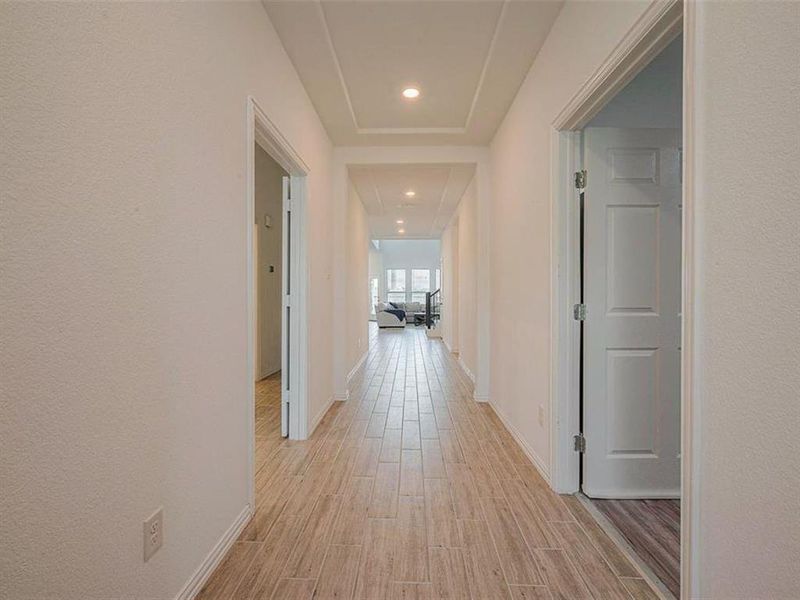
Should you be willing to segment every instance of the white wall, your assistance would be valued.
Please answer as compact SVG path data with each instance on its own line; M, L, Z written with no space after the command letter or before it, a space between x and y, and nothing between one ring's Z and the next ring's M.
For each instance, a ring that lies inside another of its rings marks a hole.
M383 267L383 260L381 252L370 241L368 258L369 264L369 279L376 278L378 279L378 299L386 299L385 290L385 279ZM370 307L371 312L375 307Z
M683 36L678 36L605 106L590 122L588 126L603 127L652 128L682 128L682 120Z
M441 281L441 298L443 303L441 311L441 318L440 322L442 339L449 350L453 352L459 352L459 321L458 317L459 295L459 280L460 270L458 241L459 220L456 215L442 234L441 243L441 265L442 270Z
M257 313L256 318L257 339L256 380L261 379L281 369L282 283L282 179L287 173L256 143L255 164L255 221L257 241L256 274ZM271 227L265 227L265 216L271 217ZM274 270L270 272L270 265Z
M442 331L443 339L453 351L458 351L461 364L474 377L477 371L478 353L478 230L476 186L474 179L466 190L460 202L453 219L443 233L442 239L443 287L445 306L442 316Z
M252 93L311 169L309 178L310 340L311 415L332 396L331 198L331 145L261 5L254 3L1 3L0 8L0 160L2 281L0 299L1 330L0 501L0 598L174 598L247 504L248 414L246 280L247 231L252 225L246 214L246 98ZM142 562L142 521L161 505L164 509L165 545L147 564Z
M477 281L490 281L490 264L489 257L492 216L490 196L491 180L488 148L468 146L395 146L373 147L359 146L355 147L335 147L333 155L333 188L335 245L334 264L335 282L342 281L341 290L337 284L334 301L338 313L343 311L345 299L344 285L345 277L338 274L346 273L345 242L346 229L345 220L348 189L348 165L411 164L471 163L476 165L475 185L476 189L478 239L478 254ZM476 380L474 396L476 400L487 401L490 382L490 371L489 356L491 325L490 318L481 318L477 325L477 361ZM491 301L489 285L478 286L477 299L477 310L480 314L489 315ZM337 351L335 369L337 395L344 392L346 371L344 367L343 352ZM344 321L335 323L336 340L345 340Z
M551 124L560 111L594 72L649 4L645 2L568 2L564 6L491 145L492 205L491 250L491 286L478 283L479 289L488 288L491 294L491 373L490 400L496 409L516 431L545 474L549 473L550 457L549 423L537 421L539 406L549 412L550 346L550 296Z
M697 57L688 67L697 100L694 114L696 153L694 286L695 346L693 360L694 505L689 508L695 529L690 597L718 598L799 597L800 581L796 564L800 551L800 522L796 516L800 489L795 457L800 450L794 430L800 421L798 347L800 320L793 304L800 286L799 226L794 179L784 177L800 160L799 128L800 66L798 59L800 3L718 3L692 3L697 19L689 24L697 41ZM549 325L551 122L610 52L646 7L646 3L571 3L566 4L491 146L493 192L492 261L492 403L516 428L545 471L550 465L548 427L537 425L536 409L549 398Z
M477 345L479 320L478 305L478 212L475 182L473 181L465 192L458 209L458 302L457 311L458 319L459 359L474 377L478 367L478 349Z
M399 268L425 268L433 270L439 267L441 256L441 241L437 239L421 239L419 240L380 240L380 246L384 270Z
M347 273L347 297L345 314L335 316L346 320L346 367L348 374L363 358L368 348L368 324L370 311L369 302L369 249L371 245L366 212L354 186L351 184L348 198L346 247Z
M410 301L411 289L411 269L430 269L430 280L431 290L435 289L435 271L440 268L441 260L441 241L437 239L427 239L425 240L380 240L380 245L383 264L383 272L384 288L386 284L386 271L390 269L405 269L407 278L406 283L407 301Z
M695 6L697 54L689 69L694 72L697 101L694 119L696 138L695 233L696 263L695 326L696 346L693 360L696 446L693 455L699 480L692 514L698 521L693 596L709 598L800 598L800 518L800 478L796 464L800 448L796 431L800 418L800 320L796 301L800 286L800 223L795 178L786 176L800 163L800 3L741 3L699 3Z

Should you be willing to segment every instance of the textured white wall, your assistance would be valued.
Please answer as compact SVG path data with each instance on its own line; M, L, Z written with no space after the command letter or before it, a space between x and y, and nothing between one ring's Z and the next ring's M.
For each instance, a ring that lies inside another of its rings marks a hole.
M549 425L539 426L538 407L549 408L550 295L551 123L561 110L610 53L625 33L648 6L648 2L567 2L562 10L491 145L492 217L490 250L491 270L491 384L490 399L496 408L516 429L545 470L549 469Z
M347 212L346 258L347 274L347 288L346 313L334 317L346 320L346 358L345 368L348 374L368 350L368 324L370 311L369 302L369 251L370 243L369 230L366 212L354 186L350 183Z
M696 223L695 240L697 259L695 308L697 345L694 357L696 424L695 464L699 478L693 512L698 520L694 596L709 598L800 598L800 518L800 477L796 463L800 448L796 429L800 421L800 317L796 306L800 282L800 223L797 188L792 174L800 162L800 2L697 3L695 35L699 46L693 68L696 84Z
M2 191L0 317L1 414L0 419L0 598L173 598L247 504L247 403L246 232L246 97L252 93L310 167L309 202L311 416L331 395L331 324L330 143L261 5L249 3L1 3L0 8L0 187ZM142 560L142 522L157 506L164 506L165 546L145 565Z
M477 337L478 333L477 288L478 278L478 229L476 183L474 179L465 191L453 219L443 233L442 240L442 249L443 287L445 307L442 318L442 330L443 338L453 351L459 351L459 357L473 376L477 373L478 357Z
M479 318L477 307L478 275L478 232L476 187L474 179L462 198L458 211L458 265L459 269L458 286L458 305L457 309L459 340L459 357L474 376L477 371L478 350L477 345L478 324Z
M458 317L459 297L459 277L460 273L459 256L459 221L455 216L443 233L441 239L441 296L443 304L440 323L442 339L451 352L459 352L459 321Z

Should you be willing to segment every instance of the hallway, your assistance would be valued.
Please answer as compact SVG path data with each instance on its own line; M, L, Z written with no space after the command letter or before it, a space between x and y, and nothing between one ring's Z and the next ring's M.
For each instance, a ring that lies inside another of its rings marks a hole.
M574 498L554 495L489 406L471 401L471 383L440 341L428 339L422 329L378 331L373 325L368 360L352 381L350 402L335 403L308 441L298 442L280 439L279 375L257 385L257 513L198 598L479 598L655 598L649 587Z

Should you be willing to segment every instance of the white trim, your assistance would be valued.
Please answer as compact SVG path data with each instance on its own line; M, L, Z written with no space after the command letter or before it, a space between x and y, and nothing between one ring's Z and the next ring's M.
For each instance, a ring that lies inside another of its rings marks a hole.
M693 454L699 446L700 407L693 401L694 390L700 386L700 375L693 372L692 363L696 341L694 335L695 322L694 299L700 292L696 282L694 227L694 177L696 165L694 123L694 63L696 56L695 3L678 0L652 0L648 7L596 72L564 107L553 123L555 143L551 147L552 158L561 165L553 169L554 176L562 179L553 189L551 212L559 213L551 222L552 250L556 251L551 280L555 285L553 328L559 333L551 341L551 359L558 363L551 365L551 377L555 378L551 387L551 435L555 432L559 439L551 441L553 480L557 485L556 491L565 491L578 485L569 467L568 443L571 436L568 426L558 426L570 418L569 403L577 400L570 393L564 373L576 369L577 359L569 356L569 344L564 341L566 328L557 319L559 312L571 309L569 290L570 263L558 237L564 230L565 186L572 186L571 180L563 181L563 135L565 131L580 129L659 52L683 30L684 37L683 112L683 162L682 285L681 426L682 509L681 514L681 597L691 598L699 587L699 553L697 538L699 516L694 497L698 492L700 475Z
M694 500L699 493L701 482L700 463L694 460L695 450L701 448L700 427L702 415L700 402L695 402L694 389L702 389L702 372L695 373L693 368L696 346L695 331L696 315L694 301L702 292L703 286L696 283L700 276L696 269L695 232L695 175L697 168L697 161L695 141L695 65L697 37L695 12L696 8L694 2L686 2L684 9L683 90L683 149L682 226L682 308L681 371L681 466L682 470L681 529L681 598L692 598L700 588L700 555L699 542L700 520L699 503Z
M311 435L324 417L333 404L336 399L334 395L332 395L320 410L314 417L309 430L309 435Z
M457 361L462 370L471 381L474 387L475 381L475 376L463 360L463 359L459 354Z
M348 374L346 378L346 382L348 386L349 386L353 378L365 362L370 351L366 350L365 351L355 365Z
M578 240L580 234L577 194L572 181L573 174L580 166L580 133L553 130L551 151L558 159L553 161L551 178L552 194L556 205L551 212L551 254L554 258L551 264L550 396L549 400L551 469L553 490L559 493L573 493L578 491L580 461L572 446L572 436L580 430L580 419L577 400L579 396L579 377L578 358L580 343L580 325L572 318L570 307L579 301L580 291Z
M482 402L491 404L490 397L489 395L479 394L475 391L473 394L473 400L477 402Z
M248 503L206 557L198 568L175 597L175 600L192 600L201 590L246 526L253 515L252 505Z
M545 481L550 485L550 473L545 463L530 446L516 428L512 425L510 420L503 413L496 404L489 400L489 404L500 419L503 424L526 455L529 458Z
M587 123L662 50L681 32L683 4L680 0L651 0L651 3L598 69L562 109L553 122L553 127L557 130L576 130L581 128Z
M682 24L682 3L678 0L652 0L648 7L590 79L565 106L554 121L551 139L552 174L551 247L555 259L551 263L552 300L551 305L551 374L551 468L556 491L563 493L578 491L579 468L572 447L572 436L577 433L578 411L577 371L579 364L577 333L569 312L576 301L576 287L578 283L576 241L576 220L580 217L574 209L575 195L572 173L578 166L579 139L572 131L583 126L662 49L679 34Z
M292 241L297 274L294 285L296 289L296 309L292 314L298 319L292 329L293 335L292 344L297 353L296 368L292 369L293 410L290 414L289 437L293 439L304 439L308 436L307 379L308 346L307 339L307 301L308 280L305 223L305 177L309 171L307 165L261 108L254 97L248 96L246 100L246 224L246 295L247 345L246 350L248 458L248 497L251 506L255 506L255 347L256 340L255 331L256 316L253 241L253 224L255 220L255 144L261 146L290 175L297 194L293 194L293 224L297 226Z

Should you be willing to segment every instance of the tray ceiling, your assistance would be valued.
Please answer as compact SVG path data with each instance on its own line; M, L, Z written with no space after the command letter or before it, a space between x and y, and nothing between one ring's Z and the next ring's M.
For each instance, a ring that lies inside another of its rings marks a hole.
M371 236L375 239L394 239L439 238L450 220L474 175L475 167L471 164L405 164L392 165L349 166L348 170L350 179L367 212ZM414 197L406 196L407 192L414 192ZM400 228L405 230L404 234L397 233Z
M377 1L266 1L262 2L334 144L343 145L487 144L503 118L560 9L561 1L415 1L411 0ZM403 99L402 90L412 85L422 91L418 100Z

